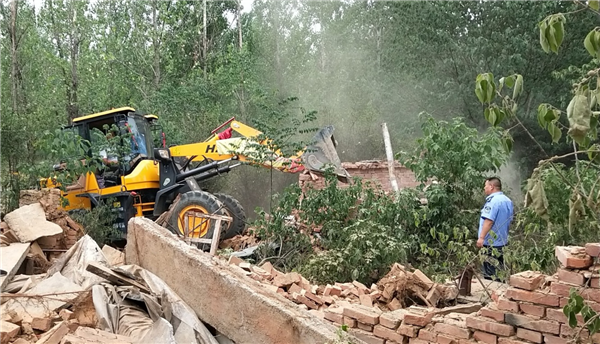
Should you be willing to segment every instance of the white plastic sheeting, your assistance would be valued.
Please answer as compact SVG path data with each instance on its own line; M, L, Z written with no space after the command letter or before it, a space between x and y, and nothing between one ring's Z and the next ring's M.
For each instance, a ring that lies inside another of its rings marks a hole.
M94 262L109 267L111 267L99 246L89 235L85 235L56 261L48 270L48 276L52 275L56 272L60 272L64 276L85 289L88 289L92 286L105 281L104 279L90 272L86 271L86 268L89 263Z

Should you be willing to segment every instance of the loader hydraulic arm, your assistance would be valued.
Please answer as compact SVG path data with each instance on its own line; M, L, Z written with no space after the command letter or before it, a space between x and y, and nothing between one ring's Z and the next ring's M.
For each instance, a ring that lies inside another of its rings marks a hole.
M203 142L174 146L169 149L172 157L193 157L192 161L220 161L230 159L236 159L242 162L261 165L267 168L273 168L284 172L295 173L300 172L307 168L314 171L323 171L327 165L333 165L336 172L340 177L349 177L348 173L343 169L335 147L335 141L333 137L333 127L329 126L320 130L313 139L313 143L295 156L286 157L279 151L273 151L262 149L257 149L257 145L267 146L270 140L266 139L260 141L256 139L263 133L232 118L212 132L210 137ZM231 131L237 132L241 137L231 138ZM215 133L228 123L229 127L220 133Z

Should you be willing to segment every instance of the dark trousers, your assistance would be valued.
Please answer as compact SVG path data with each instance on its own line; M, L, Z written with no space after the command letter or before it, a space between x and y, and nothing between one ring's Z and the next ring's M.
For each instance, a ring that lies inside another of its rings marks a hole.
M500 282L504 282L505 276L499 272L503 272L505 268L503 256L503 247L493 247L484 245L483 252L484 256L483 267L483 275L485 279L492 280Z

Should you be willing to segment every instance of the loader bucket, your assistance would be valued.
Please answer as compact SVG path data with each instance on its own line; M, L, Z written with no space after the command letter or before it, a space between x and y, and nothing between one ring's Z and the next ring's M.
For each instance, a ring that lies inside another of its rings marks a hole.
M325 127L315 134L312 140L312 144L308 146L302 156L302 160L305 167L313 171L324 172L328 166L332 166L339 179L346 182L350 176L348 172L342 167L340 159L337 153L336 146L337 145L333 136L334 127L330 125Z

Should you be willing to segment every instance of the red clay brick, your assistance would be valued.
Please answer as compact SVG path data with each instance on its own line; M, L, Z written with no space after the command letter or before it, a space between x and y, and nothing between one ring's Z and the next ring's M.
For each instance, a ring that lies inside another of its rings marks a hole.
M427 329L421 329L418 334L418 338L427 341L432 342L436 342L437 338L437 333L434 332Z
M442 344L459 344L459 339L454 337L445 335L443 334L439 334L437 338L437 343Z
M391 329L396 329L403 320L405 315L408 311L405 309L400 309L395 311L382 313L380 316L379 320L380 324Z
M47 318L33 318L31 322L31 327L34 329L39 330L45 332L49 330L51 328L53 324L51 319Z
M432 344L432 342L431 342L417 338L410 338L408 343L411 344ZM386 341L386 343L384 344L393 344L395 343L400 344L404 342L402 342L390 341Z
M589 286L592 288L600 289L600 277L592 277L590 280Z
M455 337L465 339L469 339L471 336L471 332L470 330L453 325L442 323L437 323L434 327L435 331L439 333L446 334ZM439 343L439 339L440 335L438 335L438 341Z
M489 344L497 344L497 340L498 338L496 335L484 332L479 331L475 331L473 334L473 338L477 341Z
M564 307L568 304L568 301L569 299L565 297L561 297L559 300L559 307L563 308Z
M324 312L324 318L327 320L334 322L338 324L343 324L343 316L342 311L343 313L343 308L333 307L329 307L331 308L324 309L323 314Z
M585 278L584 278L583 274L573 271L560 268L557 271L559 280L564 283L567 283L579 286L583 286L585 282Z
M400 334L404 336L412 338L417 337L419 331L419 327L407 324L403 322L399 327L397 331Z
M367 324L375 325L379 323L379 318L380 312L378 312L373 308L366 307L359 305L353 305L349 307L345 307L343 311L343 315L356 319L360 322Z
M534 292L522 290L514 288L510 288L506 290L505 296L511 299L516 300L530 302L536 304L540 304L550 306L559 306L559 297L555 295L547 294L539 292Z
M519 306L521 311L526 314L538 317L544 317L546 308L542 306L525 303L520 303Z
M404 337L393 330L388 328L381 325L375 325L373 329L373 334L376 336L387 340L391 340L399 343L403 343Z
M568 323L568 319L564 314L563 310L561 309L547 309L547 314L546 316L548 320L552 320L557 321L561 323ZM583 318L579 313L576 317L579 325L583 325L585 322L584 323Z
M555 294L559 296L568 298L570 293L570 290L573 288L577 289L576 287L558 282L552 282L551 285L551 293Z
M585 254L585 248L576 246L555 246L555 255L563 267L568 268L579 269L583 269L587 268L591 266L593 262L592 256Z
M590 300L594 302L600 303L600 292L596 289L586 288L580 292L580 294L584 299L585 300Z
M425 327L426 325L430 323L433 317L433 313L426 314L424 315L412 313L411 314L410 312L405 314L404 319L404 323L421 327Z
M525 329L521 328L517 328L517 331L516 336L519 338L527 340L536 343L540 344L543 342L543 338L542 333Z
M560 334L560 324L557 322L545 320L538 320L522 315L507 313L505 316L505 322L508 324L513 325L517 327L525 328L530 330L553 334Z
M567 344L568 342L568 340L567 339L556 336L545 334L544 335L544 343L549 344Z
M373 325L369 324L364 324L360 322L357 322L357 328L368 332L372 332L373 330Z
M356 328L358 323L356 319L351 318L347 316L343 316L343 324L348 326L350 328Z
M527 342L521 341L516 339L510 338L499 337L498 340L498 344L530 344Z
M514 335L515 331L514 327L510 325L505 324L501 324L494 322L492 322L484 318L478 317L468 316L466 320L467 327L486 332L508 337L509 336Z
M568 324L561 324L560 327L560 335L561 337L565 337L572 338L579 330L579 328L572 329ZM589 338L589 330L585 329L581 331L580 335L581 339L585 339L584 340Z
M519 305L517 302L511 301L503 297L500 297L497 303L497 305L498 309L503 310L517 312L519 312Z
M541 273L533 271L525 271L520 273L516 274L510 276L509 283L512 286L517 288L526 290L531 291L538 289L544 282L545 276Z
M426 286L427 290L431 289L431 287L435 284L428 277L419 270L418 269L413 272L413 277L417 278L422 284Z
M600 243L589 243L585 245L585 253L593 257L600 257Z
M350 329L349 332L361 340L368 344L383 344L385 343L385 339L379 338L374 336L372 333L360 330L361 329Z
M504 318L505 312L498 310L485 307L480 310L480 314L485 317L487 317L495 320L499 322L504 322ZM506 302L510 302L512 301L508 301Z

